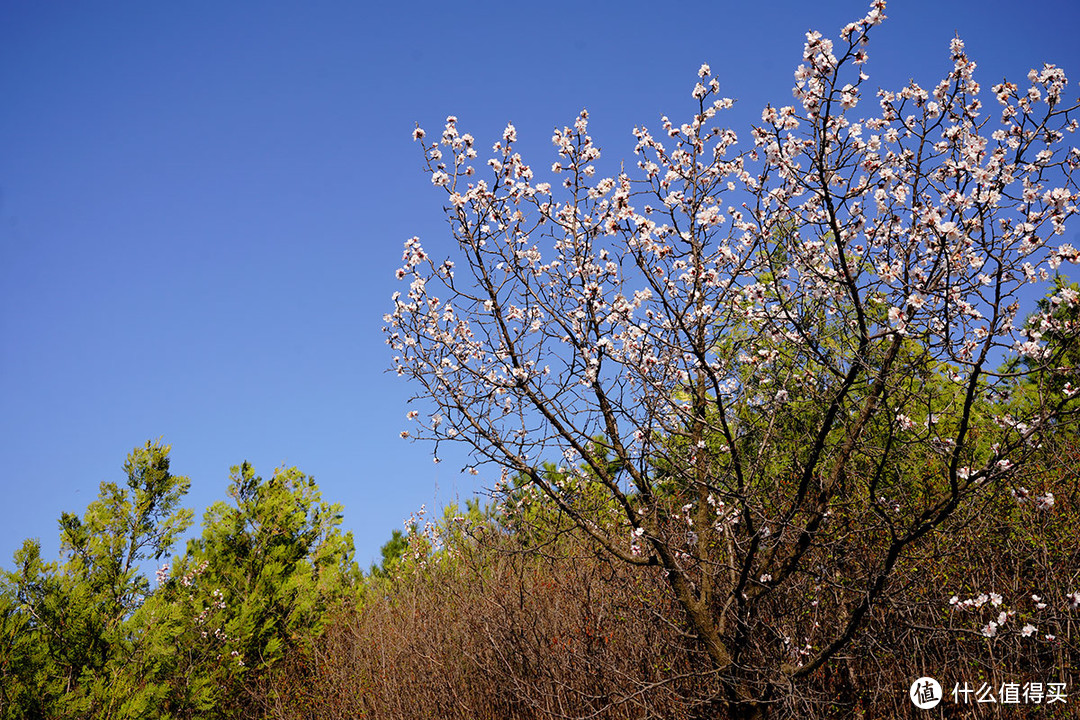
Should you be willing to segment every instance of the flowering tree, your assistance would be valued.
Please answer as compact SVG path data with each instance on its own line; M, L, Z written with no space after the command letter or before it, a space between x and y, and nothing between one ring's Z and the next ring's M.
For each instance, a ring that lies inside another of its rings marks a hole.
M1006 489L1043 437L1071 414L1072 368L1061 367L1078 333L1061 308L1077 304L1077 292L1059 283L1041 310L1026 320L1019 314L1029 285L1047 281L1063 262L1080 261L1080 250L1050 242L1076 212L1078 151L1061 145L1079 106L1064 101L1065 74L1053 65L1029 72L1027 88L1000 82L986 110L961 40L951 41L952 72L931 90L915 84L866 99L867 36L884 18L884 1L876 0L865 17L841 29L838 43L810 31L795 79L795 105L765 108L746 148L717 119L731 105L706 64L692 93L698 109L685 125L662 119L662 133L635 127L637 170L599 178L586 112L552 136L558 156L545 183L515 150L516 130L508 125L486 168L478 166L476 142L451 116L435 141L416 129L433 183L448 193L447 215L457 244L450 259L432 257L415 237L406 242L399 278L410 283L386 319L397 372L413 379L432 409L402 436L468 443L476 463L493 462L571 518L601 549L629 564L661 568L682 611L682 621L728 689L721 701L739 715L763 714L769 700L821 667L854 637L875 604L884 601L896 564L961 508ZM859 105L874 107L867 118L853 118Z

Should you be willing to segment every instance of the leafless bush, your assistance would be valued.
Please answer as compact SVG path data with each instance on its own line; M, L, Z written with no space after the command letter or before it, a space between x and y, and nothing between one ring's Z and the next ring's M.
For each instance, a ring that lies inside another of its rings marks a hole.
M660 571L641 573L598 552L582 539L559 530L557 523L544 529L553 539L538 545L490 528L467 534L457 533L440 551L409 560L395 579L372 583L358 607L341 615L307 656L295 657L264 693L269 715L275 719L414 718L517 720L572 718L726 718L721 679L701 670L703 659ZM889 597L867 620L867 632L803 683L778 696L770 710L777 718L895 718L911 712L908 689L915 677L937 677L948 695L956 683L988 684L997 696L1002 683L1063 682L1071 689L1080 672L1080 635L1069 597L1080 573L1080 496L1075 469L1080 452L1065 447L1029 475L1031 496L1054 494L1054 506L1040 509L1033 501L999 499L954 518L950 527L901 565L890 587ZM843 617L826 599L832 586L844 583L865 558L855 554L822 575L775 596L776 609L763 612L762 623L771 628L801 617L793 631L831 633ZM940 717L1008 717L1009 705L957 704L948 699ZM1044 717L1071 717L1076 699L1042 707ZM813 651L813 637L807 634L788 637L792 655ZM989 638L985 630L1004 612L1006 617Z

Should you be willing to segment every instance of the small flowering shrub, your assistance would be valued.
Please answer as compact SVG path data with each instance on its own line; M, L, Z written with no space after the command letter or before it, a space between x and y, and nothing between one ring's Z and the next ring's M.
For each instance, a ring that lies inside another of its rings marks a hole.
M428 409L411 416L402 437L467 443L477 466L490 462L523 481L612 560L661 575L689 633L724 689L721 703L737 716L758 717L850 645L886 601L897 573L957 517L1015 490L1040 445L1075 413L1076 291L1058 282L1025 322L1021 302L1062 267L1080 261L1080 250L1055 240L1076 213L1078 149L1064 144L1079 124L1063 70L1050 65L1029 72L1025 86L1002 80L984 92L959 37L947 48L952 68L940 83L873 92L868 88L869 38L884 18L885 2L876 0L864 17L844 27L836 40L808 32L790 106L765 107L746 144L720 120L730 106L708 64L699 69L689 121L634 128L634 162L616 176L603 177L586 112L552 136L556 158L547 171L515 152L516 129L509 125L482 165L477 142L452 115L436 138L415 129L433 185L443 192L454 245L435 250L408 239L386 330L397 372L414 382ZM831 584L808 598L815 610L804 613L805 582L828 576ZM1042 493L1031 500L1047 510L1057 497Z

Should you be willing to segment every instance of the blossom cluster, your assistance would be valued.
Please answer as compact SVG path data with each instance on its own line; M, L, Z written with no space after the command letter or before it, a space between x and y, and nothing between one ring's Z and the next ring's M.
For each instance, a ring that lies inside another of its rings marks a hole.
M956 594L949 599L949 607L959 611L977 612L985 607L990 609L997 614L977 631L984 637L989 638L997 637L1004 632L1007 623L1017 615L1017 610L1003 608L1004 599L1001 594L990 592L962 600ZM1044 597L1037 594L1030 594L1031 609L1023 614L1028 620L1017 632L1022 639L1037 635L1038 627L1030 621L1037 620L1040 613L1048 610L1049 606ZM1065 595L1064 609L1073 610L1080 608L1080 592ZM1046 632L1043 636L1042 640L1051 641L1057 639L1055 634Z

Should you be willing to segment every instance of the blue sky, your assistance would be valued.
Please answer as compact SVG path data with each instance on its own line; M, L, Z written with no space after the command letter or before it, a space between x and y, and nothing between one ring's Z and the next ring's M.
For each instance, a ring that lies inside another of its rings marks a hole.
M738 104L729 121L743 136L766 102L786 105L807 29L831 35L866 12L865 2L545 3L182 2L44 2L1 0L0 13L0 565L11 567L11 554L25 537L40 537L49 558L57 552L56 521L62 511L82 512L103 480L122 482L121 462L132 447L160 437L173 445L173 471L193 479L187 502L199 517L207 505L224 497L229 467L248 459L262 475L292 464L315 476L328 500L341 503L363 565L411 511L469 495L496 479L458 474L465 457L443 452L444 463L434 466L429 447L401 441L411 388L386 370L391 357L381 332L405 238L418 234L433 254L448 248L441 194L431 187L410 134L415 121L436 132L450 113L488 149L509 120L517 126L520 151L539 168L553 157L550 134L588 107L592 133L610 161L631 155L633 125L689 118L696 70L707 61ZM985 88L1005 76L1020 82L1029 68L1055 62L1080 81L1079 8L1072 0L951 2L893 1L870 46L870 84L896 88L912 77L931 87L949 70L948 40L959 31Z

